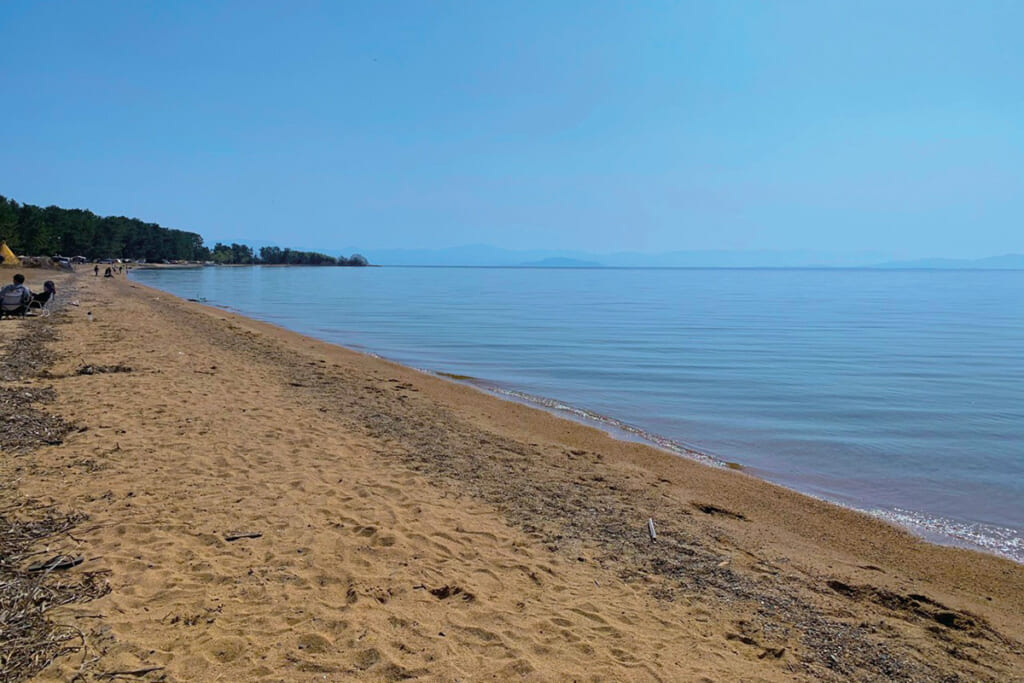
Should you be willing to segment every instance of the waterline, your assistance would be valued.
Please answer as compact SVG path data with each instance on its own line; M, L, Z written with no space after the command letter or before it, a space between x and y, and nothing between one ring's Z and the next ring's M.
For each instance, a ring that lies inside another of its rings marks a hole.
M518 398L690 457L701 453L711 464L738 463L746 472L815 497L891 517L908 509L965 542L992 532L993 541L979 544L1001 554L1017 552L1011 538L1024 535L1024 459L1019 435L1024 432L1024 272L736 271L453 269L333 269L256 267L137 272L131 277L186 298L200 298L313 337L447 375L477 379L514 400Z

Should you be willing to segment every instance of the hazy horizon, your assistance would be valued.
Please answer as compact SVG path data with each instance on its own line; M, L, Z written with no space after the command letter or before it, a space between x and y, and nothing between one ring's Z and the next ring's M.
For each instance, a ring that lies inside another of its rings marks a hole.
M22 202L130 216L202 234L210 244L243 236L297 247L448 248L483 242L502 248L619 252L807 250L843 254L873 251L887 259L980 258L1024 251L1024 133L1019 120L1024 98L1023 3L961 3L912 0L900 3L517 3L513 5L401 2L369 5L61 3L8 2L0 11L1 67L10 103L0 115L7 136L0 180L3 194Z
M957 267L974 264L984 267L1024 268L1024 254L995 254L975 259L952 259L930 256L903 259L875 251L849 252L825 252L805 249L785 250L701 250L596 252L587 250L530 248L510 249L482 243L432 249L397 248L389 249L355 246L325 248L314 245L287 245L268 240L249 240L238 238L229 241L252 245L258 253L260 246L278 246L348 256L357 253L364 255L375 265L499 266L534 265L547 260L566 260L584 262L592 266L634 267L866 267L906 265L912 267L950 266Z

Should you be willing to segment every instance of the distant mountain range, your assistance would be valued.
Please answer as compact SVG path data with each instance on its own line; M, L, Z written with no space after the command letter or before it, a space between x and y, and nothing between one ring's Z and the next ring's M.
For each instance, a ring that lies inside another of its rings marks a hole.
M1024 254L1010 254L979 259L927 258L895 261L882 252L836 253L810 250L709 250L654 253L633 252L595 253L567 250L514 250L486 245L468 245L458 247L435 249L367 249L359 247L346 247L340 250L311 246L298 248L336 255L363 254L372 265L413 266L526 267L572 268L601 267L780 268L874 268L897 269L1024 269ZM272 242L242 238L236 241L258 248L262 246L279 246Z
M574 268L603 267L603 264L595 261L588 261L570 258L560 257L552 257L539 260L520 264L525 267L567 268Z
M837 254L809 251L679 251L659 253L621 252L598 254L580 251L560 250L511 250L485 245L469 245L443 249L369 249L349 248L342 251L363 253L373 264L417 266L519 266L542 267L797 267L829 266L852 267L872 265L885 260L885 256L879 253Z
M899 261L882 263L877 267L886 268L956 269L1024 269L1024 254L1008 254L1004 255L972 260L966 259L930 258L909 261Z
M482 244L444 249L345 249L345 253L362 252L374 265L443 266L511 266L534 267L651 267L788 268L813 267L920 269L1024 269L1024 254L1011 254L974 260L929 258L895 262L876 252L841 254L804 250L782 251L678 251L655 254L636 252L621 252L602 254L574 251L534 250L509 250Z

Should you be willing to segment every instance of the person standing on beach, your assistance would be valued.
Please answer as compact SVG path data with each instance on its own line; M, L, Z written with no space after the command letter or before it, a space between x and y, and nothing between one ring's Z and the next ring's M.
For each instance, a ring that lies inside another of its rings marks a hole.
M94 276L98 277L99 273L99 268L97 263L95 266L94 264Z

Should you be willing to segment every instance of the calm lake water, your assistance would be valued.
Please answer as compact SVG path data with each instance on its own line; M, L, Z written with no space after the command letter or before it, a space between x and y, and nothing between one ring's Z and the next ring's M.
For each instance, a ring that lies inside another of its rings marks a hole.
M804 492L884 516L936 541L972 544L1024 562L1024 271L740 270L711 269L253 268L132 271L133 279L186 298L198 298L338 344L374 353L421 369L472 376L480 386L607 426L678 451L697 450L718 461L740 463L746 470Z

